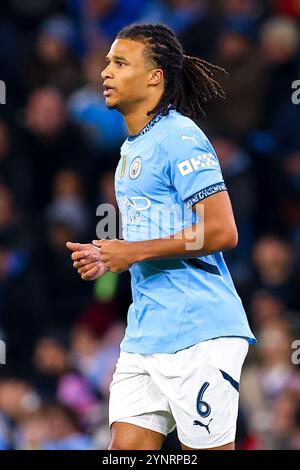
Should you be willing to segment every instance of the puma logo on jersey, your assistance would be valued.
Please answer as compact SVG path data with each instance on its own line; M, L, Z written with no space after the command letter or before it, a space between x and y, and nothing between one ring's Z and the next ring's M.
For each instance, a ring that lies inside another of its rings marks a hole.
M190 159L186 160L183 161L177 164L177 165L182 176L189 174L194 171L198 170L200 168L206 168L212 166L217 166L218 164L215 156L211 153L204 153Z
M189 140L193 141L197 144L198 144L197 140L193 137L191 137L183 135L182 138L182 140Z
M212 417L207 425L206 425L197 420L194 420L193 426L194 425L198 425L205 428L210 435L210 433L209 426L211 421L214 419Z

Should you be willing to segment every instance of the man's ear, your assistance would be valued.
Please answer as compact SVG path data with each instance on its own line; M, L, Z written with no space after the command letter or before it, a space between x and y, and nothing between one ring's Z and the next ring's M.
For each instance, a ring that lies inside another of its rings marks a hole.
M152 86L156 86L160 84L163 80L164 78L164 74L162 69L152 69L149 76L149 85Z

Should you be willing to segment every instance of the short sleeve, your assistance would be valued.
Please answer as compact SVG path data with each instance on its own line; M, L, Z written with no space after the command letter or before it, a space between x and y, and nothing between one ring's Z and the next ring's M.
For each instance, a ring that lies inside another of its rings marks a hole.
M226 191L226 187L223 178L218 158L209 140L201 130L196 128L185 129L181 132L171 132L171 135L164 141L164 148L167 155L167 175L182 201L189 207L215 193L222 191Z

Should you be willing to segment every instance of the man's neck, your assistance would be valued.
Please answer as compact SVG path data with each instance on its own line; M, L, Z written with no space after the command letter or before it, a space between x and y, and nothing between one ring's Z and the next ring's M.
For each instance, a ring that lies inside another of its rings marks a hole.
M123 114L128 131L129 135L135 135L139 133L153 118L156 114L147 115L147 112L152 109L156 106L156 104L150 103L145 103L147 104L140 105L136 109L132 110L127 114Z

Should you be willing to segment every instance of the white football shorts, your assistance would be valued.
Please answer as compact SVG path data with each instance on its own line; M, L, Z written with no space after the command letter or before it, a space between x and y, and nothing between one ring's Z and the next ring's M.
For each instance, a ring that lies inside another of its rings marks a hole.
M222 337L202 342L173 354L158 353L149 355L121 352L110 387L109 416L109 424L116 422L126 422L167 435L177 427L178 438L182 444L194 449L214 448L235 441L239 396L239 384L242 367L247 354L249 345L247 340L239 337Z

